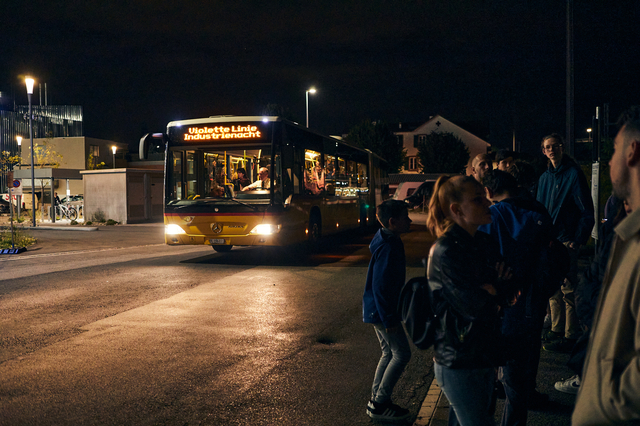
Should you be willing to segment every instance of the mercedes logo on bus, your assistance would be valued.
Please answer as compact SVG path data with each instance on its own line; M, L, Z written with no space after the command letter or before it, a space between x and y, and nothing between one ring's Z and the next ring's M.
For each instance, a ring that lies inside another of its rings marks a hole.
M212 232L217 233L215 234L221 233L222 229L222 226L217 223L212 223L211 226Z

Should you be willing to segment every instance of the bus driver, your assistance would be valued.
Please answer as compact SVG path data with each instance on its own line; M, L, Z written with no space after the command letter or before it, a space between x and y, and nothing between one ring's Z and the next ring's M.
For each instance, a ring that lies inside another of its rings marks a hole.
M242 188L242 191L261 189L270 189L270 184L269 171L265 166L259 169L258 175L259 179L255 182Z

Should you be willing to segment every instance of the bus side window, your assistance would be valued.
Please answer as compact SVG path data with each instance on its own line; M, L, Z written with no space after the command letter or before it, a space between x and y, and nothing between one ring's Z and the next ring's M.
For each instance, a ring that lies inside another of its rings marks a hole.
M325 154L324 158L325 164L325 188L328 195L335 195L335 157Z

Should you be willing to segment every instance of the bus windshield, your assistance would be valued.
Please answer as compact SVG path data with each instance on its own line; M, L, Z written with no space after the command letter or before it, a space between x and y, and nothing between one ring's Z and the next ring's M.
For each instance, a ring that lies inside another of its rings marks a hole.
M228 149L217 147L187 147L182 147L170 150L167 179L167 204L189 204L195 201L232 199L245 200L249 202L262 200L262 202L270 200L272 182L276 185L279 180L279 161L272 166L270 146L234 146Z

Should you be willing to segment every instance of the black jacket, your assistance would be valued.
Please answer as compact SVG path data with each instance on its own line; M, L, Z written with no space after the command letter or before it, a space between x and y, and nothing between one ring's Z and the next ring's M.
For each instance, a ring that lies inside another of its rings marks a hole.
M493 251L494 244L485 233L478 231L474 237L457 225L453 225L432 247L429 256L428 277L436 312L443 308L445 312L439 316L440 326L437 332L434 346L435 360L441 365L451 368L485 368L502 364L505 357L504 345L500 330L498 297L493 296L480 287L484 284L492 284L498 288L497 275L494 265L499 259L498 250Z

